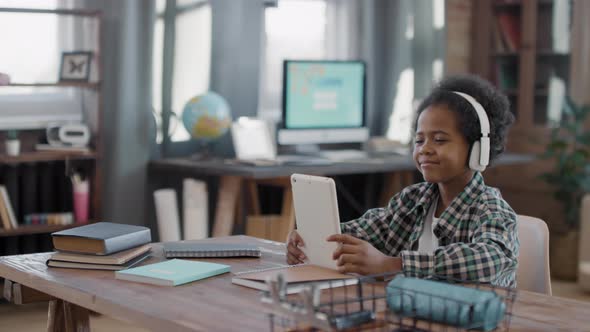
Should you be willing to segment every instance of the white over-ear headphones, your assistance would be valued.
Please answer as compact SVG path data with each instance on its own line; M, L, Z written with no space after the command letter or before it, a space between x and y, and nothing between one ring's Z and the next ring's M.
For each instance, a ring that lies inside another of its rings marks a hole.
M470 169L481 172L485 170L489 163L490 151L490 140L489 136L490 128L488 117L482 105L471 96L465 93L456 91L451 91L454 93L462 97L472 105L478 115L481 131L481 138L474 142L469 157L469 165Z

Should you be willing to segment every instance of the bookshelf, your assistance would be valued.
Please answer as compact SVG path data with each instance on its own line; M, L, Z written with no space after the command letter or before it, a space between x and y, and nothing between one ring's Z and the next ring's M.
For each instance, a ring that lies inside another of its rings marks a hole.
M17 200L19 205L27 198L24 194L23 186L29 179L31 174L37 178L33 183L38 185L38 210L28 212L57 212L62 210L43 211L41 206L49 204L42 204L42 186L47 183L55 184L62 183L56 180L45 181L41 178L50 173L52 177L60 171L67 187L67 174L73 170L79 168L84 170L90 181L89 222L100 219L102 172L101 164L103 152L103 144L101 132L102 108L102 58L101 54L102 44L101 36L102 24L102 13L98 11L62 9L0 8L0 14L29 14L44 17L48 15L67 18L69 20L80 18L91 21L96 24L96 35L97 45L91 49L93 53L92 60L96 66L98 77L94 77L88 82L79 81L55 82L12 82L7 85L0 86L0 90L28 87L35 88L74 89L95 96L96 104L91 109L97 113L86 114L91 133L91 140L88 151L84 152L74 151L35 151L35 144L46 134L44 129L19 131L19 138L21 142L21 153L16 156L8 156L0 146L0 174L3 182L12 175L7 175L6 170L10 169L14 174L18 174L18 180L13 180L19 192ZM15 228L0 228L0 236L2 244L0 248L0 255L39 251L51 250L49 233L78 226L82 224L58 225L37 224L25 225L21 214L21 218L17 218L19 225ZM60 195L65 199L74 200L71 194L66 189L66 195L55 193L54 197ZM33 168L37 173L26 173L26 168ZM0 132L0 140L4 141L4 135ZM58 51L71 51L69 48ZM44 172L48 168L52 173ZM53 198L54 203L58 200Z
M85 224L71 224L69 225L22 225L15 229L0 229L0 238L5 237L16 236L29 235L50 233L59 231L83 225Z
M56 152L36 151L34 152L24 152L16 156L0 155L0 164L16 164L36 162L40 162L68 160L74 161L79 160L92 160L96 159L97 153L92 151L90 152Z
M545 0L483 0L474 2L472 24L473 28L471 70L493 82L506 93L510 100L516 120L511 136L529 136L532 130L543 139L551 126L558 125L561 119L560 108L555 101L563 97L568 89L569 81L571 45L568 40L571 28L571 13L558 5L565 2ZM511 139L511 150L522 152L538 151L542 144L534 147L520 139Z
M572 79L575 75L573 57L581 54L581 44L587 43L587 34L574 41L572 32L581 21L573 21L574 7L580 5L575 1L531 0L481 0L473 2L471 21L472 33L470 70L494 83L505 92L511 103L512 110L515 115L515 122L509 133L507 150L511 152L540 154L545 150L552 129L561 126L563 98L571 92L577 81ZM502 194L517 213L537 217L546 221L550 230L552 270L554 277L563 277L575 274L577 247L569 252L565 247L570 231L564 221L563 207L554 197L554 189L539 179L539 175L551 169L554 165L548 160L538 160L528 164L516 166L503 166L492 168L484 173L487 184L501 189ZM568 260L558 256L559 252L568 252ZM499 17L503 17L506 22L501 23Z

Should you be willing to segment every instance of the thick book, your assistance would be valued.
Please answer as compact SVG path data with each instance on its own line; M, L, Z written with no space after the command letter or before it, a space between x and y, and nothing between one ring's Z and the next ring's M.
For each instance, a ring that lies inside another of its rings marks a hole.
M42 212L39 209L38 182L37 164L23 164L21 168L21 176L20 199L21 207L19 220L24 220L24 216L28 214Z
M0 217L1 227L5 229L12 229L12 225L10 221L10 218L8 214L6 202L4 200L0 194Z
M80 263L99 264L104 264L119 265L124 264L133 259L150 251L152 245L148 244L145 244L140 246L115 253L110 255L100 256L85 254L80 254L65 252L57 252L52 255L50 259L51 260L63 261Z
M2 169L2 174L5 187L10 198L15 217L17 221L23 220L22 219L20 199L20 193L21 189L19 184L21 175L19 170L19 166L15 165L5 165Z
M343 274L335 270L315 265L304 264L298 265L290 265L260 269L235 273L232 279L232 283L243 286L261 290L268 290L268 286L265 280L275 280L280 273L287 284L287 294L292 294L300 292L306 285L312 283L320 289L331 288L353 285L358 283L358 276Z
M83 262L64 261L60 260L52 259L47 260L46 264L50 267L69 268L79 269L102 270L111 270L113 271L124 270L134 266L143 261L150 256L150 252L145 252L129 260L124 263L120 264L91 263Z
M238 257L261 257L261 251L257 246L244 244L202 243L204 242L170 242L163 245L164 254L166 258L184 257L199 258L215 258Z
M158 285L165 286L175 286L210 277L229 272L231 266L222 264L175 259L170 260L157 263L115 272L115 278L121 280L133 281Z
M107 255L131 248L151 242L151 232L149 228L141 226L103 222L96 223L52 233L52 240L55 249L62 251L100 255Z
M18 228L18 222L16 218L9 194L8 193L5 186L4 185L0 185L0 194L2 199L3 207L5 208L6 212L10 225L12 229Z

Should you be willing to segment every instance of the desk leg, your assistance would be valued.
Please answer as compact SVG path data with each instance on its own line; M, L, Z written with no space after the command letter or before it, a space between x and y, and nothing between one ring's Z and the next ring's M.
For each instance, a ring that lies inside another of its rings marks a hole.
M68 332L86 332L90 331L89 313L87 309L81 307L71 303L61 300L53 300L49 302L47 332L59 332L63 331Z
M290 185L284 188L283 195L283 201L281 213L282 220L281 221L281 230L277 237L279 242L287 241L287 236L292 229L293 231L295 224L295 214L293 200L292 190Z
M235 209L241 186L241 178L236 176L222 176L220 182L213 228L213 237L228 236L232 234L235 216Z
M285 242L288 232L294 228L295 222L295 216L293 204L293 199L290 181L289 177L258 180L248 180L247 184L250 201L249 214L247 219L246 232L247 235L281 242ZM261 215L257 188L257 184L264 184L283 188L283 198L281 211L279 215Z

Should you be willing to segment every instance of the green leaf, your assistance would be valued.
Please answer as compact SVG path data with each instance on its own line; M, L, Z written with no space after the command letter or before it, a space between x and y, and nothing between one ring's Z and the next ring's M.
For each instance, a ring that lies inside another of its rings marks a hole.
M590 147L590 132L586 132L576 136L576 141L581 144Z
M563 140L559 139L556 139L548 144L547 149L548 150L553 151L557 151L566 149L568 146L567 142Z

